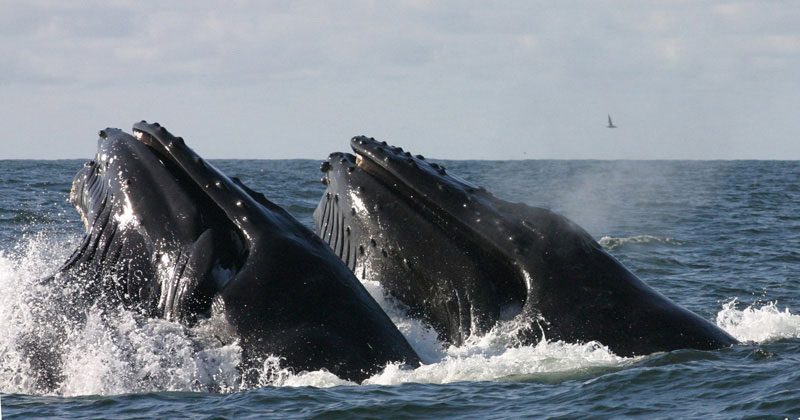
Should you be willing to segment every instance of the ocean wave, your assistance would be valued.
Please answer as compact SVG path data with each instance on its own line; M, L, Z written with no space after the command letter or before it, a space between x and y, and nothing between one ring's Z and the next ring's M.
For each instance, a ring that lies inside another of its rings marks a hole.
M739 303L737 299L724 303L716 318L716 324L742 342L763 343L788 338L800 338L800 315L792 314L788 308L779 309L776 302L769 302L758 306L754 304L741 309L736 308Z
M57 297L67 293L38 281L56 270L74 246L75 238L49 237L43 234L26 237L9 252L0 252L0 287L7 292L0 297L0 388L7 393L40 394L44 393L66 396L89 395L110 395L162 391L234 392L245 389L238 367L242 349L219 315L190 328L175 322L148 318L134 311L85 308L85 316L78 322L63 315ZM387 296L377 282L365 282L365 287L383 308L421 357L424 364L414 370L393 363L367 380L365 384L393 385L410 382L427 383L448 383L458 381L486 381L518 376L549 378L584 374L588 370L622 367L633 359L620 358L599 343L571 344L544 340L533 346L517 346L515 331L521 326L513 320L502 322L486 335L471 338L461 347L445 347L432 329L421 321L406 316L403 307ZM280 357L270 357L260 367L262 382L255 386L295 387L300 386L327 387L357 384L343 380L326 371L294 372L281 367ZM37 381L37 362L25 348L32 342L57 343L47 348L60 366L56 389L43 389Z
M86 308L86 316L78 323L60 315L64 311L53 298L65 292L37 281L56 270L73 249L76 238L41 234L24 237L16 246L0 253L0 287L5 291L0 297L0 390L9 393L40 394L44 392L36 381L36 363L24 349L31 340L47 340L54 331L62 331L59 344L53 347L61 367L56 389L46 391L58 395L106 395L160 391L236 392L245 389L238 368L242 350L220 315L189 328L179 323L145 317L133 311ZM441 383L505 380L559 381L625 368L642 359L620 357L598 342L576 344L544 339L537 344L521 346L516 340L519 323L515 320L502 321L486 335L470 337L462 346L444 346L432 329L421 321L407 316L403 307L386 295L378 282L364 282L365 286L394 322L423 360L423 365L414 369L391 363L363 383L373 385L394 385L406 383ZM738 309L735 299L725 304L715 319L718 325L742 341L759 343L790 337L800 337L800 317L772 303ZM357 386L326 371L296 372L283 368L279 357L270 357L260 366L263 381L256 386L305 387Z
M412 369L400 364L389 364L380 372L365 380L362 385L378 385L391 386L409 383L443 384L466 381L522 380L531 381L561 381L603 371L616 370L636 362L641 358L626 358L615 355L606 347L596 342L576 344L543 340L536 345L507 347L503 344L509 336L495 330L484 336L475 338L462 346L448 348L444 357L434 362ZM264 363L261 377L266 379L258 386L295 387L311 387L326 388L336 386L357 386L358 384L343 380L326 371L319 371L295 373L280 366L280 358L274 357Z
M383 372L368 379L365 384L394 385L411 382L418 383L435 383L439 384L463 381L487 381L518 377L523 377L529 380L540 380L544 381L556 379L562 380L583 375L587 372L595 372L600 369L618 369L636 361L638 359L618 357L606 347L596 342L577 344L542 340L537 345L512 347L506 347L499 351L477 351L469 345L448 349L448 355L440 361L411 370L390 365Z
M637 244L641 244L656 243L674 245L682 245L684 242L668 237L661 237L650 235L634 235L636 236L622 237L602 236L598 241L602 247L608 250L613 250L630 243Z

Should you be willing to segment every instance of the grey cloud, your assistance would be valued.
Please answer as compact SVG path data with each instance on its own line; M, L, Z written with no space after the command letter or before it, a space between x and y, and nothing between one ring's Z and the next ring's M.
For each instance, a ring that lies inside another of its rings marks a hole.
M509 157L529 149L540 157L641 157L722 156L728 150L747 150L745 146L723 150L713 141L687 147L685 138L725 136L745 144L764 127L784 127L781 131L770 130L768 140L783 156L788 145L778 137L800 134L800 128L785 111L797 107L800 59L800 2L602 1L598 2L462 1L241 1L227 2L203 1L123 2L5 1L0 19L0 88L5 97L33 96L49 102L48 111L81 114L81 129L100 116L131 116L132 120L159 113L186 125L223 123L208 122L210 115L225 115L230 126L268 124L266 137L299 129L314 145L296 149L319 157L330 150L312 139L356 134L389 135L399 141L418 142L422 153L451 157ZM593 140L608 133L595 131L607 112L619 113L618 148L608 148ZM2 118L35 121L32 111L11 109ZM757 101L760 121L739 124L741 114L753 114ZM100 101L126 97L115 111L104 108ZM209 128L210 132L238 135L235 129ZM443 139L434 143L417 140L428 135ZM634 147L644 136L653 142ZM173 97L152 99L167 92Z

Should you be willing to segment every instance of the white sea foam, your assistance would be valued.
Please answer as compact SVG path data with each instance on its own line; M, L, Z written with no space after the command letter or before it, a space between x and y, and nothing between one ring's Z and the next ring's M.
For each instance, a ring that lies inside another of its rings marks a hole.
M792 314L788 308L780 309L775 301L760 305L751 305L738 310L739 302L735 299L724 304L722 309L717 315L716 324L741 341L760 343L786 338L800 338L800 315Z
M57 388L47 391L60 395L113 394L167 390L176 391L236 391L243 388L237 367L242 351L219 315L190 329L174 322L147 318L133 311L84 308L85 316L78 322L63 313L55 298L75 292L58 290L51 285L43 285L38 280L54 272L76 246L78 238L48 238L45 234L25 238L13 249L0 255L0 287L3 291L0 301L0 391L19 393L42 393L35 378L35 363L23 348L32 341L50 339L60 342L48 349L57 353L60 375ZM532 346L515 346L515 321L504 321L486 335L469 339L463 346L444 348L434 331L422 322L406 316L402 306L386 296L378 282L365 282L366 288L384 309L425 363L415 370L391 364L365 382L369 384L396 384L408 382L441 383L469 380L491 380L519 375L545 375L578 374L587 369L621 366L633 360L617 357L606 348L596 343L578 345L544 341ZM263 364L261 386L306 386L321 387L356 385L325 371L295 373L281 366L279 357L271 357Z
M260 369L260 380L259 387L267 386L280 387L310 387L325 388L346 385L354 386L358 384L344 380L329 372L324 370L296 373L287 368L281 366L281 358L276 356L271 356L266 359Z
M75 291L58 289L53 283L44 284L39 280L53 273L75 247L78 239L50 239L42 234L25 238L9 252L0 252L0 334L0 391L10 393L53 393L61 395L113 394L169 390L178 391L234 391L239 389L240 380L238 368L241 350L218 315L191 328L163 320L147 318L133 311L92 308L65 308L60 297ZM54 370L58 376L56 389L42 389L42 384L36 380L37 352L30 352L31 347L41 350L53 357L47 359L48 364L60 366ZM78 320L68 314L78 311L86 314Z
M426 383L448 383L462 381L484 381L521 376L543 379L555 377L566 377L579 375L587 371L603 368L616 368L633 362L635 359L618 357L599 343L576 344L542 341L536 345L498 348L491 346L487 348L481 346L482 339L479 343L468 343L460 347L451 347L444 358L435 363L424 365L416 369L403 369L397 365L390 365L382 372L368 379L365 383L371 384L392 385L409 382Z
M23 349L32 340L59 339L61 343L49 349L57 352L61 376L56 389L48 391L60 395L112 394L168 390L233 392L243 389L238 367L242 351L222 318L217 315L191 328L169 321L147 318L132 311L84 308L85 316L78 322L66 315L57 298L75 292L41 284L38 280L54 272L76 246L77 238L48 238L45 234L24 237L17 246L0 254L0 325L0 391L8 393L41 393L34 375L36 362ZM420 321L406 316L402 306L386 296L377 282L365 282L366 288L384 309L421 357L423 365L415 369L393 364L366 380L366 384L392 385L411 382L426 383L445 383L460 381L502 380L519 377L545 381L580 376L588 373L627 366L639 359L619 357L599 343L574 344L544 340L534 345L519 346L515 337L519 324L514 320L504 321L487 334L470 338L463 346L443 346L434 331ZM786 337L800 337L800 317L774 304L738 309L734 300L724 305L717 317L717 323L740 340L761 342ZM356 385L325 371L295 373L281 366L279 357L271 357L263 364L261 386L302 386L323 387Z
M462 381L487 381L521 376L542 379L561 378L578 376L590 371L620 367L635 362L638 358L625 358L614 355L608 348L598 343L574 344L544 340L533 346L519 346L516 332L524 325L516 320L503 321L485 335L471 337L461 346L450 346L446 348L436 337L436 333L422 322L405 316L402 308L394 299L386 298L378 282L367 281L365 285L367 289L380 304L423 360L423 365L414 370L399 364L389 364L380 372L367 379L363 384L382 385L395 385L405 383L448 383ZM295 374L280 368L278 359L270 359L263 370L271 379L269 386L305 386L324 387L342 385L357 385L342 380L327 372L316 372Z
M630 243L638 244L659 243L677 245L681 245L682 242L669 237L661 237L650 235L634 235L636 236L622 237L603 236L599 240L600 245L609 250L613 250Z

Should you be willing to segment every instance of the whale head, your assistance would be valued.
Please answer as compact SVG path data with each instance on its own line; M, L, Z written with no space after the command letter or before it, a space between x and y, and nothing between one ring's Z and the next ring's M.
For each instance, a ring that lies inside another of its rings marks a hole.
M131 135L112 127L101 131L96 158L84 165L74 180L70 198L84 222L87 231L81 245L52 279L82 286L79 295L89 303L118 304L136 309L150 316L188 322L207 316L213 309L221 311L238 334L247 382L257 381L262 363L270 354L282 357L282 365L297 371L326 369L345 379L360 380L391 362L417 363L418 357L394 325L355 277L322 240L283 209L236 179L226 176L161 125L141 122L134 125Z
M504 319L514 318L520 343L534 343L544 338L572 342L600 341L618 354L627 356L683 348L711 349L733 344L737 341L713 324L669 300L636 277L608 253L582 228L563 216L543 208L505 201L480 188L449 173L442 165L372 138L354 137L350 143L354 154L334 153L321 165L326 191L314 213L317 232L362 280L379 281L390 294L408 307L410 313L427 321L445 341L458 345L471 334L482 334Z
M491 245L479 238L479 234L460 218L480 221L481 214L467 213L476 194L489 195L483 189L448 174L443 166L371 138L355 137L350 141L354 153L333 153L321 165L326 192L314 214L317 232L361 280L379 281L389 293L408 306L411 315L421 317L434 327L445 341L459 344L471 334L487 332L498 319L513 317L520 312L525 301L526 291L522 282L516 281L517 268Z
M138 123L132 135L115 128L100 130L96 158L85 163L74 179L69 198L84 223L86 234L83 243L60 271L86 283L88 295L105 302L120 303L137 308L149 314L170 319L191 319L210 310L215 284L242 265L242 259L246 252L245 242L222 206L216 204L190 174L147 130L169 134L162 126ZM228 243L224 249L215 248L214 243ZM202 160L198 158L193 165L204 168ZM237 199L233 191L227 201L233 203ZM174 147L182 139L173 139Z

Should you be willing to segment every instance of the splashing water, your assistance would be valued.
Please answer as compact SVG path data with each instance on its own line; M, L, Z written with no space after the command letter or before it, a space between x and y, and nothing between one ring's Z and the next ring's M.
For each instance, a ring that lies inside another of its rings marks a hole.
M0 288L5 291L0 298L0 388L7 392L32 394L47 393L62 395L112 394L157 391L232 391L238 388L238 366L241 351L220 316L216 315L190 328L164 320L147 318L134 311L101 309L96 307L85 308L85 317L78 321L66 314L77 309L60 307L64 295L75 292L71 290L61 290L39 280L55 272L75 245L77 238L51 238L41 234L25 238L8 253L0 252ZM57 386L53 389L44 386L36 379L43 364L56 365Z
M206 391L229 392L243 389L237 368L242 351L219 314L191 328L169 321L147 318L133 311L87 308L85 318L78 323L68 317L60 317L55 297L75 291L59 291L38 281L56 270L75 245L77 238L51 238L43 234L26 238L9 253L0 253L0 287L11 293L3 293L0 309L0 387L6 392L34 394L45 392L60 395L97 395L157 391ZM513 347L514 321L506 321L484 336L471 338L463 346L445 348L433 330L420 321L407 317L399 304L386 296L377 282L366 282L365 287L384 309L426 364L412 371L392 364L365 382L371 384L397 384L407 382L443 383L468 380L489 380L517 375L579 371L592 368L621 366L631 360L618 357L599 344L573 344L542 342L535 346ZM280 357L270 357L263 363L261 386L304 386L325 387L354 384L325 371L295 373L280 366ZM43 340L50 330L64 331L55 348L61 369L57 388L44 391L35 379L36 364L25 350L25 344L31 340Z
M739 340L745 342L763 343L788 338L800 338L800 315L792 314L787 307L781 311L778 307L776 302L770 302L758 307L751 305L741 310L737 309L738 301L735 299L723 304L723 309L717 314L716 323L722 328Z
M25 237L9 251L0 251L0 288L5 291L0 298L0 389L9 393L73 395L99 395L161 391L235 392L244 389L237 368L242 354L235 337L220 314L189 328L174 322L147 318L134 311L86 308L86 316L79 323L63 315L57 297L75 291L57 290L38 281L55 271L76 245L78 238L38 234ZM365 287L387 313L425 363L414 370L392 364L366 380L364 384L393 385L410 382L425 383L450 383L460 381L519 380L557 381L621 369L643 359L619 357L598 342L578 344L543 340L535 345L520 346L515 343L516 331L521 325L515 320L501 322L486 335L469 338L463 346L444 346L433 330L420 321L406 316L402 306L386 295L378 282L365 282ZM788 337L800 337L800 316L779 310L775 303L737 310L735 300L725 304L717 316L717 324L742 341L762 342ZM343 380L326 371L296 373L281 367L280 357L270 357L263 363L261 386L301 386L326 387L358 384ZM52 348L61 366L56 389L43 390L36 380L37 360L24 350L31 340L61 340ZM61 331L61 335L53 338L53 331Z

